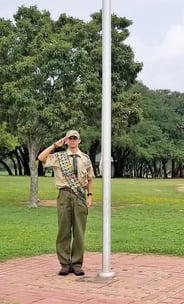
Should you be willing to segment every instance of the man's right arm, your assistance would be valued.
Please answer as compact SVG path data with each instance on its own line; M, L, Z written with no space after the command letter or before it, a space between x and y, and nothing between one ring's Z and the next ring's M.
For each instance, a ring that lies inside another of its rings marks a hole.
M40 161L45 162L47 158L47 157L51 152L53 150L56 148L55 144L53 144L41 152L38 156L38 158Z
M53 150L56 148L60 147L65 143L65 139L67 138L63 137L65 138L60 139L41 152L38 156L38 159L43 162L45 162L47 158L47 157L51 152Z

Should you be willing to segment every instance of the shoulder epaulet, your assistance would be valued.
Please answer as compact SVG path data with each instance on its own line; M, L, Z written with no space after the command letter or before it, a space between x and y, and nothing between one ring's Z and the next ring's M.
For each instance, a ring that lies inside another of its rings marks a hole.
M89 155L83 152L82 151L82 155L88 158L90 158Z

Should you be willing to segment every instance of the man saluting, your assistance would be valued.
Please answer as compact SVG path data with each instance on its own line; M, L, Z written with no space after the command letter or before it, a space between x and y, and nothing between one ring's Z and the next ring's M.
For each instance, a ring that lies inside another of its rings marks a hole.
M66 133L66 136L60 139L39 154L38 159L43 162L45 167L52 167L54 172L55 185L59 191L57 199L58 231L56 242L56 248L58 259L62 267L58 275L66 275L73 271L77 275L84 275L84 272L82 268L84 255L84 237L86 226L88 210L92 203L92 179L94 175L92 164L88 155L84 153L78 148L81 141L78 131L74 130L71 130ZM55 149L64 145L65 143L67 146L67 151L58 152L52 151Z

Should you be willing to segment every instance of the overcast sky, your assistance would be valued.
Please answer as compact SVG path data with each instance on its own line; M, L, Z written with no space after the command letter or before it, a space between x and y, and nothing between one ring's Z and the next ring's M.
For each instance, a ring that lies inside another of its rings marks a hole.
M111 0L111 11L120 17L125 17L133 21L133 25L129 27L130 35L127 43L131 45L135 55L135 60L143 62L144 68L137 78L151 89L168 89L172 91L177 91L184 92L184 7L184 0ZM91 13L98 11L102 8L102 0L0 0L0 16L6 19L12 19L19 6L23 5L28 7L36 4L39 10L45 9L50 11L52 18L55 19L62 13L88 21Z

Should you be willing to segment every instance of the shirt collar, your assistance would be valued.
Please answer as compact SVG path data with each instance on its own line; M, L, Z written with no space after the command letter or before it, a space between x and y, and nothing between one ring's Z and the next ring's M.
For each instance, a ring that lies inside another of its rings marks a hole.
M81 150L79 148L78 151L75 153L71 152L68 148L67 151L68 156L70 156L74 154L78 155L76 156L81 156L82 154Z

